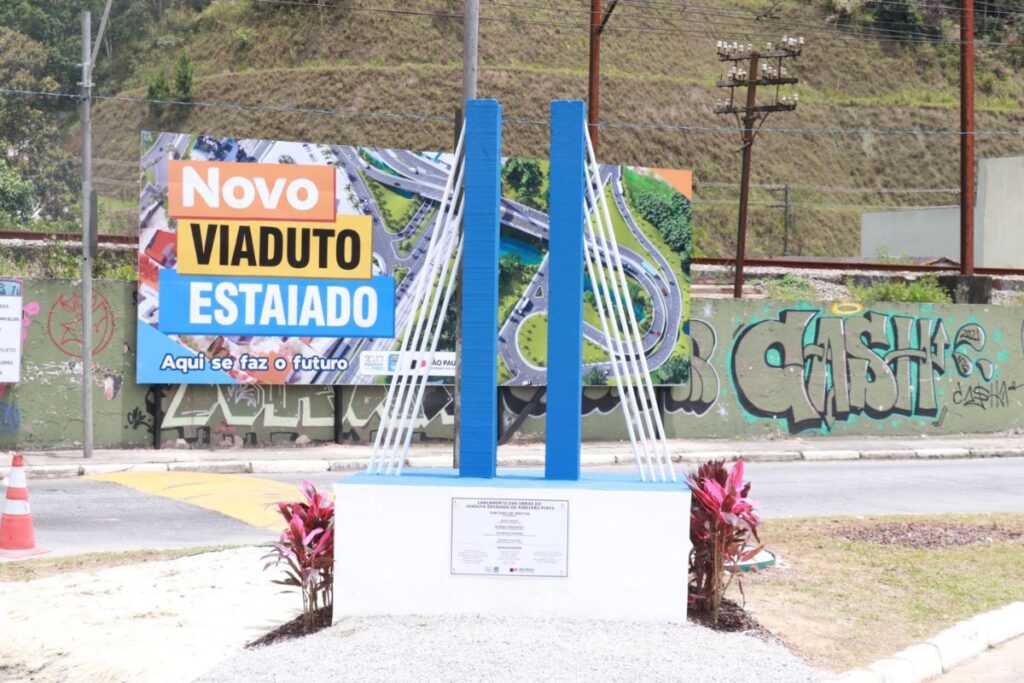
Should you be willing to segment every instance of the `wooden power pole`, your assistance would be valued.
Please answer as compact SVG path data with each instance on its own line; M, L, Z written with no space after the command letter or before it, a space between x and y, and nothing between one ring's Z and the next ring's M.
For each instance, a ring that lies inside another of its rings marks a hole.
M716 87L729 88L729 99L719 99L714 108L715 113L734 115L740 128L742 147L740 196L735 265L734 298L741 298L744 279L743 272L747 228L752 146L759 129L772 112L796 110L798 95L780 95L779 86L798 83L798 78L788 76L782 61L800 56L804 38L785 36L777 46L769 42L763 50L755 50L753 46L719 41L717 47L719 61L732 63L728 73L716 83ZM757 86L775 86L773 101L769 104L758 105L756 100ZM740 87L746 89L743 104L737 104L737 91Z
M588 86L588 128L594 149L595 155L598 151L599 139L599 132L598 128L600 104L600 58L601 36L608 21L619 0L611 0L606 10L602 10L602 0L591 0L590 27L589 81Z

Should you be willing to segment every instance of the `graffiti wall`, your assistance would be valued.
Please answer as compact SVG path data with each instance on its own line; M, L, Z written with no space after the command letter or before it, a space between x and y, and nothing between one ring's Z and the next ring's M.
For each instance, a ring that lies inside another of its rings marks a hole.
M22 334L24 339L21 380L18 384L0 385L0 447L74 447L80 445L82 431L81 338L83 311L80 282L24 280ZM145 445L149 440L143 435L136 436L124 426L126 407L142 402L146 390L134 384L134 325L135 309L131 288L124 282L98 282L94 288L93 316L94 371L93 376L94 434L97 445Z
M671 435L728 437L740 433L820 435L937 434L1002 431L1024 424L1024 308L995 306L883 304L868 307L852 302L825 304L715 301L696 306L691 328L693 347L690 382L670 389L663 405Z
M695 300L689 329L692 348L687 383L659 389L659 405L670 437L734 437L738 435L903 435L1001 431L1024 425L1024 308L993 306L882 305L786 303L765 301ZM93 315L96 348L93 391L96 447L151 447L155 435L163 445L221 448L330 442L336 438L335 411L340 411L339 436L348 442L372 442L378 428L386 387L261 386L141 386L134 383L135 288L129 283L97 283ZM0 386L0 447L74 448L81 440L81 300L78 282L26 280L22 329L25 340L21 383ZM583 402L585 439L626 439L616 388L587 387ZM520 438L538 438L544 433L544 399L532 402L536 387L503 387L499 392L503 429L517 423ZM450 440L455 423L451 387L430 387L416 421L414 441Z

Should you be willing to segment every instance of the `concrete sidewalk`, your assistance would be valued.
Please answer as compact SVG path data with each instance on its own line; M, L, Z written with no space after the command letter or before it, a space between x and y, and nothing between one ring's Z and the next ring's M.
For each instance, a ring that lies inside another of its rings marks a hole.
M276 473L356 470L368 466L372 446L363 444L316 444L286 448L184 449L98 449L91 460L83 459L81 451L23 451L30 477L66 477L126 471L198 471L236 473ZM675 462L692 463L717 458L732 460L742 457L751 462L990 457L1024 456L1024 436L1017 434L985 434L933 437L828 437L734 440L669 440L669 450ZM584 442L582 452L583 466L602 466L632 463L633 457L628 442ZM542 442L509 444L498 448L499 466L541 466L544 461L544 446ZM452 465L452 445L448 442L412 446L406 465L416 467L447 467ZM0 475L7 475L9 458L0 450Z

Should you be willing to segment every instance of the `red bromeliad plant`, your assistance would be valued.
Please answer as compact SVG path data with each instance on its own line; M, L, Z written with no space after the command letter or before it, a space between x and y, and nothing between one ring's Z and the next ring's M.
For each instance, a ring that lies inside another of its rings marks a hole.
M264 559L274 560L265 564L265 569L283 564L286 578L273 582L283 585L298 587L301 591L303 600L303 624L306 631L330 624L333 610L334 524L334 506L325 493L318 492L309 481L302 481L301 488L306 502L278 503L278 509L288 525L273 549Z
M721 605L724 595L739 571L739 564L750 559L762 550L763 546L751 547L750 538L759 543L757 530L760 520L754 512L755 504L748 496L751 484L743 482L744 464L742 459L734 464L731 471L725 467L723 460L710 461L700 466L697 472L688 474L687 479L692 491L690 535L692 544L690 563L691 584L690 599L697 608L711 615L712 623L717 624Z

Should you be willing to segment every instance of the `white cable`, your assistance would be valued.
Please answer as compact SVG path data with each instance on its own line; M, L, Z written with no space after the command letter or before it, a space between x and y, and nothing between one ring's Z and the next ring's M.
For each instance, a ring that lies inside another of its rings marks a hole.
M429 331L435 308L431 308L427 316L426 298L431 291L435 292L432 300L436 307L437 289L434 285L440 266L449 262L449 255L455 233L452 229L453 222L451 212L457 203L463 180L463 165L458 163L452 200L445 208L446 210L428 250L428 262L425 264L422 283L425 287L422 298L418 298L415 303L416 309L410 324L416 322L410 348L413 360L421 351L421 337L425 342L424 325ZM396 393L397 404L391 412L391 422L389 431L384 437L384 453L382 465L385 469L385 473L390 474L394 466L393 460L397 454L402 417L406 412L411 393L410 388L414 380L416 368L414 363L407 373L405 369L409 363L409 358L404 351L399 356L398 366L401 376Z
M392 376L384 404L368 467L368 472L377 472L379 468L379 450L385 433L390 431L393 420L389 417L399 381L402 376L401 367L399 372ZM403 340L399 357L401 362L411 338L408 333L416 318L428 278L426 272L421 272L421 276L417 278L410 293L412 304L411 309L412 313L403 333ZM437 219L437 225L439 229L443 228L444 211L447 207L449 200L449 194L456 175L455 169L449 174L444 191L441 196ZM464 128L457 142L455 153L455 161L458 166L464 145L465 133ZM430 263L440 238L436 236L432 240L425 257L425 262Z
M604 185L600 182L599 166L592 160L598 192L599 201L605 220L603 224L599 222L602 246L614 262L611 272L617 275L617 279L613 279L613 288L620 303L619 314L625 316L622 323L633 369L631 380L641 385L632 387L640 394L638 402L642 405L646 402L646 410L641 410L647 429L650 434L661 480L666 481L666 463L674 481L674 472L664 456L664 449L661 435L652 421L652 413L656 413L657 404L653 396L653 390L646 392L649 375L642 338L636 321L625 273L604 193Z
M595 291L595 298L605 340L605 347L609 355L622 409L626 419L626 424L632 452L642 480L646 481L647 477L637 444L633 423L633 416L624 384L626 380L626 373L620 369L619 364L625 362L617 330L614 340L610 332L603 301L607 295L607 288L603 283L604 274L601 270L602 281L600 285L596 276L590 244L584 246L585 261L589 278ZM590 216L590 210L584 201L584 207L586 222L586 236L591 242L594 255L598 254ZM618 353L613 347L613 341L618 342ZM603 293L596 291L599 286Z
M627 371L621 380L624 384L629 401L629 407L635 411L641 446L653 479L658 479L655 469L655 461L660 465L656 448L654 430L648 416L645 427L643 418L644 414L632 383L639 370L635 357L636 353L622 307L630 304L627 291L625 295L619 291L618 280L614 277L616 264L605 236L605 226L602 222L598 200L595 195L595 187L602 189L599 175L593 176L589 163L584 174L587 190L587 195L594 213L595 233L598 239L600 248L596 257L598 266L601 266L601 251L606 259L611 287L603 278L601 284L604 296L608 297L609 312L613 315L613 329L617 343ZM648 449L648 433L652 441ZM603 276L603 272L599 267L598 272ZM661 474L663 479L664 473L662 469Z
M444 301L441 307L441 318L434 330L427 361L426 369L422 374L422 378L417 387L417 391L413 406L413 411L409 418L409 426L406 431L401 453L402 455L398 462L396 475L401 475L403 465L406 459L412 435L412 419L420 409L438 343L443 329L445 313L448 308L455 284L458 279L457 275L463 252L464 238L460 236L453 263L453 267L445 287ZM457 221L461 223L461 207Z
M621 283L625 289L626 307L632 333L635 337L640 348L638 359L643 369L639 379L648 396L649 406L648 418L654 412L654 420L657 431L655 442L660 448L661 456L668 470L672 481L676 481L676 476L667 447L664 428L661 418L645 353L644 354L642 339L632 306L625 277L625 272L618 246L613 230L609 230L611 241L611 253L614 258ZM586 137L588 152L588 157L596 176L599 182L599 169L589 133ZM607 201L602 190L598 195L601 206L605 216L607 226L611 228L612 224Z
M444 244L440 252L442 263L441 273L437 278L437 286L433 288L429 311L421 320L426 322L425 333L421 338L416 340L415 354L420 357L429 345L427 341L433 339L443 326L447 311L446 307L437 308L443 294L450 286L449 266L451 262L451 246L459 234L458 228L462 214L461 203L458 212L445 231ZM395 413L396 421L393 437L393 444L388 446L388 454L385 473L390 474L395 467L395 458L401 464L408 450L400 445L406 442L406 429L411 439L418 401L420 378L425 382L432 367L433 359L431 355L425 373L415 366L410 370L405 399Z

